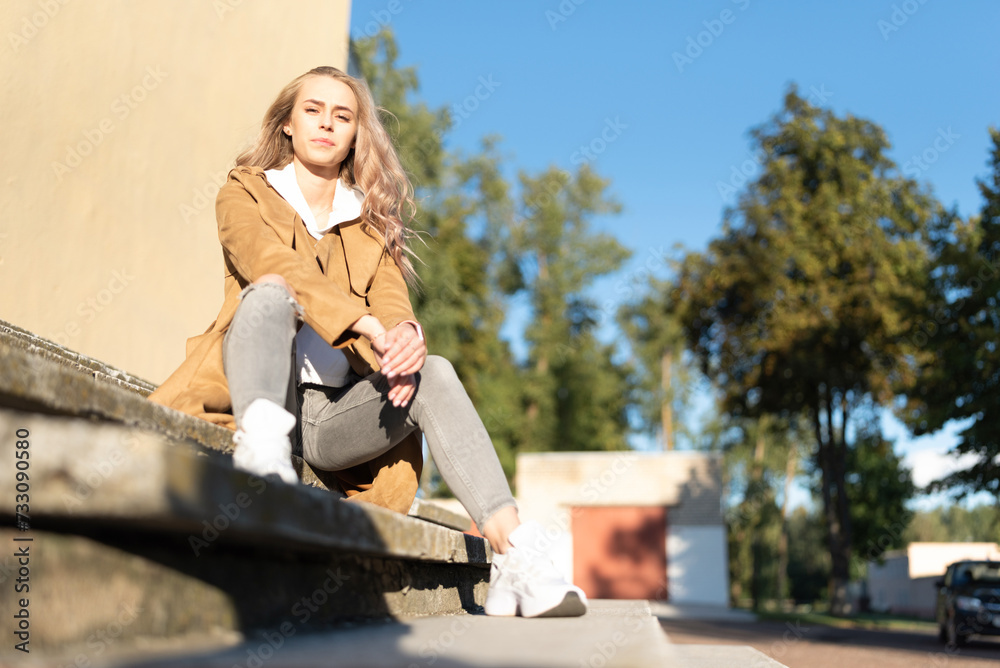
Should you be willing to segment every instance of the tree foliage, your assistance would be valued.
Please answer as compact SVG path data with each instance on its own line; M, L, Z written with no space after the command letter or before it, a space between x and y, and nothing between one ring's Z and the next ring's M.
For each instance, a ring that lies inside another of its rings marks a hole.
M626 447L627 411L631 398L632 371L628 364L614 360L613 349L596 338L597 309L586 293L595 278L618 269L628 252L612 237L593 232L588 225L594 216L619 210L607 194L608 182L586 167L572 174L552 167L539 175L521 174L515 187L504 177L505 163L498 151L499 137L485 138L481 152L469 156L446 150L445 141L452 123L446 108L432 109L415 99L419 81L415 68L397 66L398 49L390 31L352 43L352 53L359 72L384 110L384 120L418 195L415 229L420 237L410 243L419 259L416 264L422 286L412 295L417 316L424 325L430 352L450 358L486 425L508 478L513 479L516 452L528 450L571 450L620 449ZM526 295L533 313L522 334L529 351L527 360L517 360L500 332L507 321L511 297ZM447 491L429 466L436 491Z
M384 120L419 197L414 226L419 236L411 241L421 285L412 295L416 314L425 328L430 352L444 356L452 362L483 419L508 478L512 478L520 428L521 376L507 344L498 335L506 313L484 269L490 262L491 252L488 242L471 234L470 223L483 215L490 203L480 195L499 177L499 169L486 155L465 159L448 152L443 143L452 122L445 108L432 110L414 98L419 83L415 69L397 66L398 49L391 32L385 31L376 36L351 43L359 74L366 80L377 102L384 110ZM446 491L442 481L435 480L437 491Z
M903 535L904 543L917 542L997 542L1000 537L1000 510L997 506L984 504L971 508L965 508L961 506L939 507L931 510L914 513Z
M915 182L902 178L886 153L888 145L884 132L874 123L851 116L842 118L809 104L792 89L787 93L783 111L751 134L763 157L763 173L742 192L737 207L725 212L723 232L704 253L690 253L682 262L671 298L702 368L723 392L723 410L738 416L807 417L811 424L831 562L833 609L843 613L852 547L849 477L853 445L849 436L853 412L868 402L883 406L912 386L927 351L913 345L908 336L925 305L930 268L929 232L941 209Z
M672 450L681 438L692 444L696 438L684 421L679 420L677 416L686 414L691 405L694 390L702 379L686 352L683 327L661 297L669 291L669 282L652 276L643 295L635 301L622 305L617 315L619 325L627 337L640 369L636 383L635 399L642 419L654 431L658 431L664 450Z
M913 396L907 418L918 434L935 431L951 420L965 421L954 455L975 455L975 463L934 483L931 490L951 489L958 497L981 491L990 492L1000 503L1000 307L1000 168L1000 131L993 129L989 177L977 182L984 201L980 214L965 221L953 213L949 216L950 227L937 238L939 260L933 287L938 300L932 301L912 339L916 345L936 350L936 355L925 359L923 382Z

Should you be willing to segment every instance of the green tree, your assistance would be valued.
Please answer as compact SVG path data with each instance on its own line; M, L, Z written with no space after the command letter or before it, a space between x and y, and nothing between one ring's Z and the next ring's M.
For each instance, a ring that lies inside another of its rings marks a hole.
M935 349L937 354L927 361L919 391L913 393L908 420L918 434L935 431L951 420L967 421L953 452L956 456L974 455L975 463L934 483L931 490L952 490L957 497L981 491L990 492L1000 505L1000 346L1000 224L1000 131L991 129L990 176L977 182L984 201L980 215L963 222L954 212L950 217L951 226L937 239L941 266L934 274L936 293L941 297L931 304L912 338L916 345Z
M830 574L830 552L825 548L826 540L822 512L812 512L801 506L792 512L788 520L790 597L797 603L810 603L827 599Z
M782 421L767 417L759 419L728 419L727 437L721 441L727 488L731 494L742 494L742 500L727 511L727 521L730 549L730 573L734 600L750 599L755 610L764 601L782 599L787 596L787 537L785 531L789 483L796 473L794 465L789 471L788 462L796 462L797 440L791 427ZM779 493L783 498L780 507L778 501Z
M806 417L811 424L831 569L831 609L836 613L847 613L846 588L849 577L853 541L848 480L853 445L848 434L854 410L868 403L886 407L894 397L912 387L916 368L929 355L908 339L918 314L924 307L930 270L926 236L941 208L915 182L899 177L897 168L885 154L888 144L883 130L869 121L813 107L791 88L781 113L750 133L763 156L763 173L743 191L735 209L726 210L722 235L703 253L690 253L681 264L672 300L703 370L722 391L724 410L738 416Z
M698 371L686 362L684 333L681 324L665 305L661 296L669 291L669 282L652 277L641 298L621 307L617 316L619 325L628 338L639 367L636 395L642 421L652 433L658 431L663 450L673 450L680 435L692 439L686 424L676 418L688 409Z
M618 269L629 253L615 238L590 230L590 219L597 214L618 212L619 206L605 194L609 183L584 165L574 175L552 167L535 177L521 172L518 204L496 208L497 215L492 219L491 234L498 251L496 281L507 295L526 294L531 305L531 318L524 335L529 347L524 380L525 450L608 450L625 448L628 429L627 411L631 393L631 369L627 363L615 362L613 346L601 343L594 334L599 310L585 292L595 279Z
M356 66L385 112L385 123L417 192L416 230L419 236L410 243L417 257L415 263L422 283L412 294L416 314L424 326L430 351L450 359L487 427L508 479L513 479L516 449L521 445L519 435L523 419L520 372L508 347L498 334L505 317L503 301L499 298L484 267L490 264L491 248L486 237L476 238L470 233L470 222L482 218L497 199L496 187L503 185L490 141L484 154L466 158L446 152L443 141L452 124L445 108L433 110L413 99L419 84L416 69L397 66L398 50L391 31L385 30L374 37L351 43ZM430 466L428 476L435 479L435 492L448 493Z
M593 216L618 210L606 193L608 183L585 166L573 175L553 168L535 177L521 173L516 201L504 176L497 138L486 138L481 152L467 157L446 151L443 142L452 124L446 109L431 109L414 98L419 83L415 69L398 67L396 42L388 30L352 45L356 66L385 110L385 121L419 196L415 227L420 239L410 243L419 257L417 266L423 286L413 296L417 316L425 326L430 351L451 359L490 433L506 474L512 479L516 452L526 450L579 450L626 448L627 412L631 399L632 367L615 359L612 346L601 343L594 334L598 311L585 292L595 278L618 269L628 252L611 237L591 232L588 222ZM506 297L520 293L528 295L534 316L523 334L530 346L529 360L520 365L498 333L506 318Z
M905 543L916 542L997 542L1000 537L1000 508L993 505L983 504L969 509L957 505L918 512L914 514L903 536Z
M848 450L847 473L847 495L850 502L851 521L855 562L854 578L861 577L868 561L881 559L886 551L903 547L905 543L903 536L913 514L904 506L915 492L910 470L903 466L901 457L896 454L890 441L885 440L874 425L874 415L871 423L861 425L853 447Z

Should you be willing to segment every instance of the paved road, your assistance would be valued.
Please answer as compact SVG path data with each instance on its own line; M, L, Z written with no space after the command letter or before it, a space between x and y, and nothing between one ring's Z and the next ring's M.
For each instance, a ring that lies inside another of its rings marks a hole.
M772 657L790 668L966 668L980 668L1000 666L1000 637L974 639L967 647L948 652L934 634L857 630L805 625L788 622L733 622L660 619L671 642L679 644L734 644L749 645Z

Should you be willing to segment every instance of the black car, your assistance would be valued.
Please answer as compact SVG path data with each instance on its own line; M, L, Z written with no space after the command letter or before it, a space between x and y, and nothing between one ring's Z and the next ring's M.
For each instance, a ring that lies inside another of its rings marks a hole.
M1000 635L1000 561L965 560L949 564L943 579L935 582L938 589L936 616L941 641L953 645L962 645L973 635Z

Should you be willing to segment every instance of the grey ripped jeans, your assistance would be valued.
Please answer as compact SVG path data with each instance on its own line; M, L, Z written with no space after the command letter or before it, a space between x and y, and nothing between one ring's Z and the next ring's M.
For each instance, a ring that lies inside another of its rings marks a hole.
M424 433L432 456L443 478L479 527L503 507L516 505L488 434L450 362L439 356L429 355L417 377L417 389L407 407L394 407L387 397L389 382L379 371L362 378L357 375L347 386L339 388L295 384L293 343L302 309L282 286L273 282L247 285L223 343L223 362L237 426L250 402L263 397L285 407L300 419L292 439L294 447L312 467L335 472L377 458L418 428Z

